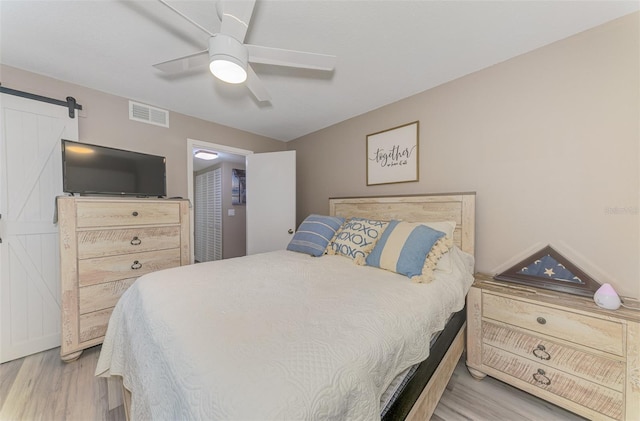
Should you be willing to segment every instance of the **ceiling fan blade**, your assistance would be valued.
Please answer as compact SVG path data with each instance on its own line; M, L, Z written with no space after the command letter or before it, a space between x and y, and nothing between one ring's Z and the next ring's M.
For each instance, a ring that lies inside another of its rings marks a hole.
M259 102L265 102L271 100L271 96L265 88L262 82L255 73L249 64L247 67L247 79L245 83L248 88Z
M328 55L275 48L246 44L249 54L249 62L282 66L311 69L330 71L335 68L337 57L332 55Z
M199 24L177 9L164 0L158 0L160 3L164 5L175 13L180 16L199 29L208 34L212 36L215 34L210 31Z
M209 64L209 57L208 50L204 50L199 52L175 59L152 65L157 69L167 73L176 73L207 65Z
M231 36L238 40L241 44L244 40L254 8L255 0L226 0L221 3L222 7L221 28L220 32Z

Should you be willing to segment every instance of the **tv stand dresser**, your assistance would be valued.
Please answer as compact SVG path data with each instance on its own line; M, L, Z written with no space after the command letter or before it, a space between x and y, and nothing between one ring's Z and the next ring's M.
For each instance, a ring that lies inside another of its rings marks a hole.
M613 311L597 307L591 298L497 281L486 275L476 275L476 280L467 297L467 365L470 372L477 380L489 375L589 419L598 420L640 420L640 312L624 308Z
M147 273L190 263L189 204L188 200L140 199L61 196L57 198L57 208L60 238L61 300L61 359L68 362L77 359L85 349L102 343L110 316L118 299L138 277Z

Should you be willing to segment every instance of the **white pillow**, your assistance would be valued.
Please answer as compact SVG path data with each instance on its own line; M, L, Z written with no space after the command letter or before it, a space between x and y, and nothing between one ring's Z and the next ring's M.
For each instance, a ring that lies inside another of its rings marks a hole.
M439 221L437 222L419 222L422 224L427 226L431 228L445 233L445 237L450 240L450 244L453 245L454 233L456 225L456 221ZM435 270L440 271L447 273L451 273L453 269L450 253L444 253L439 260Z

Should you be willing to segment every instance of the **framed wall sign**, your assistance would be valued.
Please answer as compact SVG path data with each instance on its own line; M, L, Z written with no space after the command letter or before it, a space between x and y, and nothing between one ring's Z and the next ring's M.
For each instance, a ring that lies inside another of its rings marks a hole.
M415 121L398 127L368 135L366 141L366 168L367 186L372 185L418 181L418 146L419 122Z
M232 169L232 205L246 205L246 171L243 169Z

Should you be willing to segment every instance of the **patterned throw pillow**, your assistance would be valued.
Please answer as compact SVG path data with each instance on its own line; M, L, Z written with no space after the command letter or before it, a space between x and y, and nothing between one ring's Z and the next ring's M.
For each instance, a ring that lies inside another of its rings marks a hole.
M392 220L389 225L366 259L367 265L377 267L405 275L417 282L430 282L433 278L433 270L443 253L448 251L445 234L420 223L411 223Z
M337 233L335 237L331 242L327 250L328 254L339 254L353 259L357 264L364 265L366 256L373 248L388 224L388 222L354 217L348 220Z
M344 223L345 219L341 217L335 217L312 214L307 217L301 224L287 247L287 250L308 254L317 257L323 254L329 242L334 236L336 232L341 226Z

